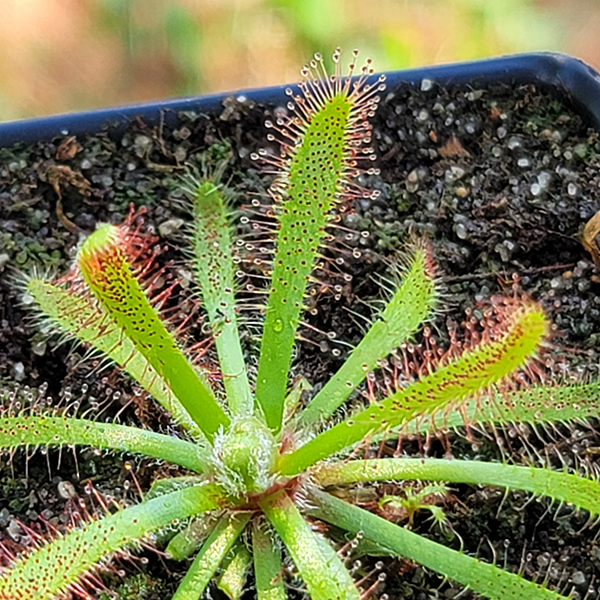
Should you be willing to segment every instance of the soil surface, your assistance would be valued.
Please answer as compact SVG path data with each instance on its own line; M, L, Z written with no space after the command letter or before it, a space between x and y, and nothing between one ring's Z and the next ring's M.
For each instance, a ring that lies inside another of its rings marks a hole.
M444 291L444 306L433 323L439 345L448 344L447 330L464 321L465 313L496 293L511 294L513 283L544 306L555 327L552 354L568 355L567 377L596 377L600 360L600 281L595 266L580 242L581 228L600 208L599 136L559 101L527 85L513 90L500 84L490 89L443 88L427 81L386 91L373 122L375 148L381 175L360 177L362 186L382 191L378 199L359 199L344 213L331 250L332 262L319 275L324 284L313 297L295 368L317 388L340 366L349 345L359 341L374 300L382 299L380 276L389 276L390 263L415 237L430 239ZM122 375L91 360L81 361L86 351L45 337L34 325L27 304L18 291L17 272L49 271L64 273L81 238L100 222L122 223L131 205L147 208L144 229L158 235L162 260L172 261L184 295L190 277L180 248L188 218L178 183L186 165L211 173L221 164L223 181L234 190L237 204L264 206L270 180L249 156L267 146L264 119L286 109L229 99L220 114L180 113L177 128L151 127L136 119L118 139L106 133L82 139L63 137L49 142L0 150L0 382L9 394L17 385L22 403L50 401L71 411L93 409L101 417L168 431L170 424L161 411L135 393ZM418 514L412 527L420 533L527 576L577 598L595 599L600 567L598 528L587 523L587 515L515 492L458 485L442 501L450 527L433 526L427 511ZM20 522L40 531L53 527L62 529L82 512L78 498L85 498L90 511L99 505L87 483L106 498L134 503L158 475L178 472L134 457L65 448L61 451L18 453L0 460L0 538L8 549L16 551L32 537ZM133 563L117 563L104 578L121 600L151 600L170 597L183 568L144 549ZM475 598L472 593L404 560L384 560L389 598ZM544 445L557 465L597 467L600 437L589 424L566 425L536 443ZM500 459L502 453L490 437L468 439L456 433L451 440L454 456ZM527 453L521 438L509 427L505 435L512 440L507 459L518 461ZM242 339L248 354L257 350L257 332L248 326ZM249 266L245 286L252 285L258 268ZM188 331L190 338L202 336L202 322ZM405 450L418 453L423 445L408 441ZM243 234L250 231L239 215L236 221ZM430 454L443 454L442 444L433 444Z

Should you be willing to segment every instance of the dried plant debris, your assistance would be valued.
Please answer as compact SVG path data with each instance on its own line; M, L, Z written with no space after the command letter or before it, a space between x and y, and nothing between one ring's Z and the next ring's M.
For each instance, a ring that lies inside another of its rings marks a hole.
M600 209L599 137L563 104L531 86L446 89L428 81L428 85L404 86L386 91L374 120L373 142L382 174L363 177L369 188L381 191L379 198L359 198L338 224L344 228L343 252L331 254L340 261L322 272L330 288L316 291L320 306L308 319L313 332L300 347L302 371L318 387L339 367L349 345L361 339L368 302L378 299L390 256L415 236L430 238L443 283L446 307L434 326L437 343L446 347L457 324L478 316L479 303L515 285L543 305L554 325L555 353L569 356L567 362L556 359L556 368L571 374L597 376L600 353L600 279L595 265L581 243L583 227ZM68 405L74 393L84 391L84 408L167 429L159 414L126 386L119 375L89 361L76 373L72 371L85 351L55 344L32 332L11 281L12 267L63 272L83 232L90 233L98 222L123 222L131 204L147 207L144 228L157 234L166 260L183 265L178 243L187 218L173 185L183 165L190 163L201 172L223 170L223 178L239 192L234 202L259 204L271 180L249 157L268 144L264 116L281 114L286 108L228 101L219 114L182 113L176 127L150 127L140 120L133 121L120 139L104 134L76 139L66 136L47 143L0 149L0 378L29 386ZM442 503L447 524L439 527L426 509L414 514L414 528L435 538L538 581L547 580L575 598L594 598L600 567L600 548L595 529L567 507L552 507L519 494L459 485L439 497L422 501L430 507ZM125 468L126 456L64 450L60 455L17 456L0 467L0 537L7 545L25 543L28 533L20 526L42 517L56 528L66 525L78 495L86 498L86 483L92 481L98 493L132 498L153 480L153 467L144 462ZM534 456L542 447L548 462L576 466L584 456L596 468L600 437L585 425L558 433L504 431L505 456ZM454 598L462 589L406 561L385 562L389 597L422 598ZM144 574L121 579L118 573L108 574L108 581L122 598L158 599L174 591L162 578L159 560L139 565ZM484 435L474 431L451 439L454 456L500 458L500 449ZM399 493L386 483L365 492L364 504L378 503L382 511L394 508L382 499ZM444 454L446 440L430 442L430 455ZM422 450L423 440L405 440L405 449ZM27 480L12 477L27 463ZM366 561L357 567L367 573L375 567ZM190 280L182 266L180 286ZM189 334L201 336L202 323ZM339 276L339 272L352 274L351 281ZM460 598L474 598L467 590Z

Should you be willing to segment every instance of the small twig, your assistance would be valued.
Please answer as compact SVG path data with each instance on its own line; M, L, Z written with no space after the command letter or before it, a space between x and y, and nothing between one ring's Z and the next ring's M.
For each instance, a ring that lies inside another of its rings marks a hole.
M501 272L489 272L485 273L475 273L449 277L441 277L443 283L448 283L464 281L470 281L480 279L490 279L495 278L501 275ZM523 275L529 275L552 271L570 269L575 267L576 263L563 263L565 264L551 265L522 270L518 272Z

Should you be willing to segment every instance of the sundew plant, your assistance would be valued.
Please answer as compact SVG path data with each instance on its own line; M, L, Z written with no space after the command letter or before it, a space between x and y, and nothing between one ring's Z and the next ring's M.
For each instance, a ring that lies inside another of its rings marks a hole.
M429 352L423 366L404 373L402 348L432 316L440 299L431 249L417 242L388 300L338 371L316 393L293 378L294 348L306 301L338 214L352 199L369 193L352 182L360 173L373 173L370 120L385 84L366 67L357 78L339 74L339 52L334 53L335 75L326 75L320 55L305 68L299 95L290 99L290 116L268 124L282 148L280 157L263 152L262 161L277 175L271 189L271 246L258 356L245 356L238 331L237 265L233 250L235 238L222 188L212 180L185 182L192 204L191 263L219 362L218 372L177 338L176 328L160 312L168 295L152 293L153 268L146 236L128 222L120 226L102 225L81 244L72 272L54 281L32 276L25 280L26 294L35 302L42 325L85 344L127 372L177 423L179 435L168 435L121 424L94 421L35 406L24 409L13 394L6 394L0 411L0 446L11 453L18 448L84 446L134 453L177 465L188 474L156 481L139 504L108 511L48 540L39 540L0 572L0 600L52 600L74 592L87 598L93 571L159 532L172 532L165 553L178 560L194 557L172 600L198 600L215 576L232 597L239 597L249 571L259 600L284 600L291 570L296 572L312 600L357 600L381 594L384 574L356 577L347 552L359 543L373 554L404 557L452 579L490 599L558 600L566 597L536 582L435 542L383 517L388 513L353 504L346 490L376 482L420 482L412 491L382 496L380 506L429 511L438 522L445 521L442 509L429 500L448 484L464 483L522 490L587 511L593 517L600 514L600 486L594 479L566 470L459 459L409 458L393 452L399 435L494 423L547 423L597 415L598 384L590 383L565 386L536 383L537 359L545 343L550 325L539 306L523 297L490 301L482 331L471 342L443 353ZM373 384L387 359L396 366L381 385ZM348 400L355 408L343 411Z

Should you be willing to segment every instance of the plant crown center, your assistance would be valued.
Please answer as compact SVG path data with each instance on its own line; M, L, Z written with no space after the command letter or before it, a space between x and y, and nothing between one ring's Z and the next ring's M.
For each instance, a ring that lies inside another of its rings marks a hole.
M275 465L278 452L278 445L275 438L267 426L254 416L236 418L227 430L216 435L213 450L213 463L215 471L215 479L230 493L236 496L244 497L264 493L275 481Z

